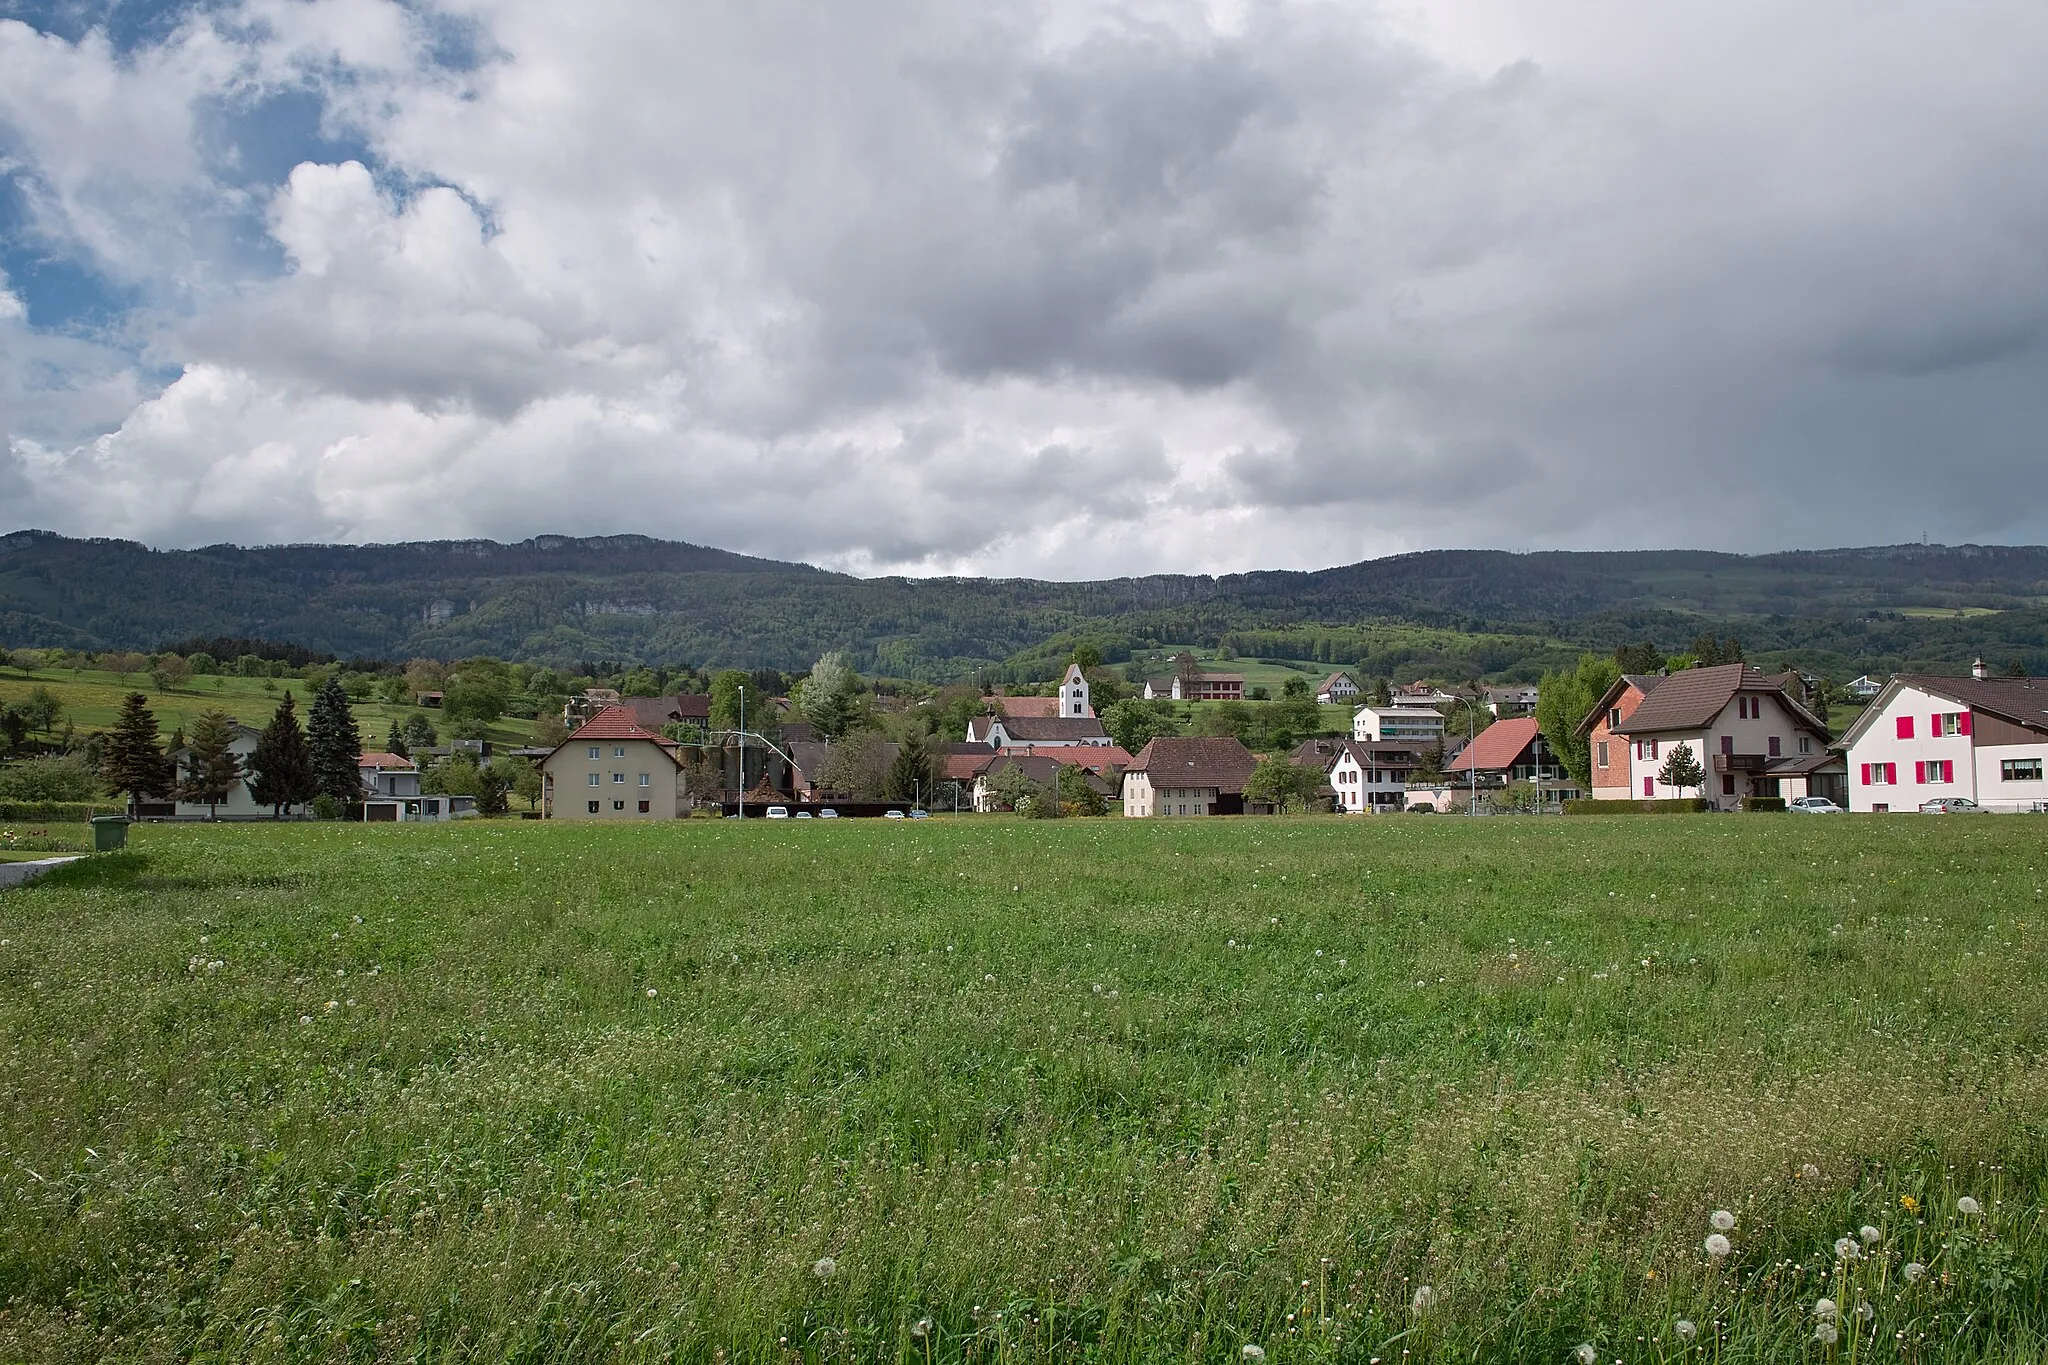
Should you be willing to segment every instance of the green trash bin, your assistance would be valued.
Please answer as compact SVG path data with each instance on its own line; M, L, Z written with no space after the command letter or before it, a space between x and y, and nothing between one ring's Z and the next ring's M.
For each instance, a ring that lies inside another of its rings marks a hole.
M106 852L119 850L125 847L128 826L131 822L125 815L94 816L89 820L93 830L95 852Z

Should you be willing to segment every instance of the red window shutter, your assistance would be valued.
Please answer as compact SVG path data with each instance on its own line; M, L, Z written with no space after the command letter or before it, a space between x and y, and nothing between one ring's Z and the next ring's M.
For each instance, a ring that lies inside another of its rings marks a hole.
M1907 715L1897 717L1896 726L1896 734L1898 739L1912 739L1914 730L1912 717Z
M1972 735L1972 713L1967 711L1960 713L1958 720L1958 733L1966 737Z
M1916 784L1924 784L1927 780L1926 772L1927 764L1924 761L1915 763L1915 780Z
M1930 737L1941 737L1943 733L1942 717L1940 713L1935 713L1930 716Z
M1864 762L1861 766L1861 785L1867 786L1871 785L1871 775L1872 765Z
M1885 782L1889 785L1895 785L1897 780L1896 775L1896 764L1889 762L1883 765L1885 770Z

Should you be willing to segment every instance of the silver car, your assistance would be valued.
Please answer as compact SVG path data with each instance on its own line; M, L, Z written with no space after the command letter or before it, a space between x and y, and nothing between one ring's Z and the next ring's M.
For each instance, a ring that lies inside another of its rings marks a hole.
M1959 797L1942 797L1923 802L1918 808L1921 813L1940 814L1969 813L1979 813L1982 808L1971 799Z
M1792 812L1822 814L1835 813L1844 813L1841 807L1826 797L1816 796L1808 796L1791 799L1787 804L1787 810Z

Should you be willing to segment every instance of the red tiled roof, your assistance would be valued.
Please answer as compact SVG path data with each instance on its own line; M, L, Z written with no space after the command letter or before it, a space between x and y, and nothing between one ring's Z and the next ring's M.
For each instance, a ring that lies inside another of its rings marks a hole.
M654 743L669 750L677 746L657 732L646 729L636 720L632 711L624 706L608 706L598 712L570 735L566 744L592 740L642 740Z
M411 769L414 765L412 760L389 752L373 751L360 754L356 765L361 769Z
M999 756L996 750L981 747L974 753L949 753L944 756L943 777L948 780L968 781L976 777Z
M1055 718L1059 715L1060 697L1020 696L996 696L988 699L1005 717Z
M1539 724L1533 717L1498 720L1482 732L1452 761L1445 765L1445 772L1465 772L1475 768L1480 771L1504 771L1513 766L1539 734Z

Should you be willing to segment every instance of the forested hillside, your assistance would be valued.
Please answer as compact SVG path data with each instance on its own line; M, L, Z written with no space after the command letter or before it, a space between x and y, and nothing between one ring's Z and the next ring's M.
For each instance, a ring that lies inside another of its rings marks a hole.
M1308 573L1262 572L1221 577L1165 576L1069 583L1016 579L860 579L815 568L634 536L351 546L211 547L183 552L27 531L0 537L0 643L147 649L166 641L226 634L295 642L343 656L452 658L481 653L540 661L674 661L799 669L834 648L871 673L944 680L983 671L1022 677L1086 639L1112 660L1171 644L1225 645L1241 653L1483 673L1538 672L1575 652L1648 637L1675 649L1708 628L1740 636L1751 654L1796 653L1816 668L1958 664L1983 649L2048 670L2048 547L1907 546L1746 556L1694 551L1517 554L1435 550Z

